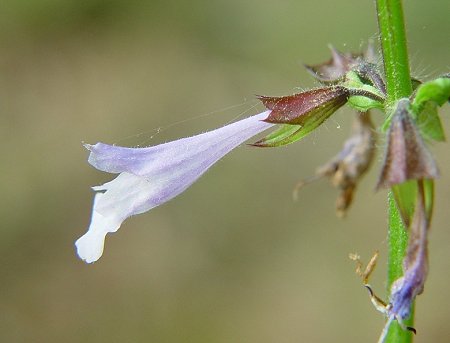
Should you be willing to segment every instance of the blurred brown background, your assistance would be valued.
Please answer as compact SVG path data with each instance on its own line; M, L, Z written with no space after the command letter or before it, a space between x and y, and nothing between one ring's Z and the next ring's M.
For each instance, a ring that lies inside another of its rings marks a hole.
M277 149L239 148L215 166L187 192L165 205L127 221L119 232L108 237L104 255L99 262L88 266L76 258L73 244L89 224L93 192L89 188L113 177L95 170L86 163L87 153L80 142L102 142L126 145L151 145L217 127L239 116L262 111L252 94L282 95L316 85L300 65L329 59L328 43L342 50L359 50L366 39L375 37L377 27L373 1L345 1L163 0L158 1L118 0L3 0L0 6L0 191L3 199L0 208L0 342L190 342L194 343L375 342L383 325L383 317L374 310L347 254L358 251L366 261L375 249L381 249L381 261L371 283L384 296L386 241L386 192L373 193L381 155L357 192L355 202L346 220L338 220L334 214L335 191L324 180L303 189L298 202L292 202L291 191L296 181L309 175L337 151L349 131L352 113L343 109L316 132L297 144ZM449 237L450 163L447 143L434 146L442 173L437 192L437 206L430 241L430 273L425 292L417 301L417 342L448 342L450 313L448 288L450 264ZM446 0L407 1L406 10L413 75L424 79L448 71L450 51L448 41L450 4ZM442 114L445 127L450 130L449 106Z

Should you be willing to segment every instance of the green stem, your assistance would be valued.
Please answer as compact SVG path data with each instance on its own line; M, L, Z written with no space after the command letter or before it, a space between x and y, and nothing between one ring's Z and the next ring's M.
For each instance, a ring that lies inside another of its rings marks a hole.
M389 245L389 256L390 258L388 268L388 288L390 288L393 282L397 279L402 276L403 272L402 266L402 262L408 242L408 235L404 226L393 195L391 191L388 198L389 208L389 228L390 228L388 237Z
M391 106L396 101L402 98L411 96L412 91L412 87L410 74L403 12L401 0L377 0L377 9L379 29L383 58L386 83L388 102Z
M376 0L379 30L383 58L387 95L386 115L389 114L391 108L399 99L410 96L412 92L412 87L409 66L403 12L401 0ZM408 239L407 234L391 192L389 196L389 245L388 268L388 292L390 292L391 284L403 274L402 263L404 257ZM410 331L403 330L399 327L398 323L394 321L391 325L385 343L408 343L412 342L412 335ZM407 325L413 326L413 311Z
M394 281L401 277L403 274L403 270L402 266L408 242L408 234L406 229L404 226L393 195L390 191L388 200L389 206L389 227L388 240L389 246L388 269L388 292L389 292ZM403 330L395 320L391 325L385 343L407 343L412 342L413 334L409 331ZM414 309L412 309L410 318L404 323L408 326L413 327L414 317Z

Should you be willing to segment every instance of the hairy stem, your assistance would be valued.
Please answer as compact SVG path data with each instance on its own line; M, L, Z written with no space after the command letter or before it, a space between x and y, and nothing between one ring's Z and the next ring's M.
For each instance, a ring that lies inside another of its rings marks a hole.
M412 87L409 66L404 20L401 0L377 0L377 7L379 30L381 45L382 49L388 101L391 106L395 101L405 97L409 97L412 92Z
M391 107L401 98L409 97L412 92L412 87L410 75L403 11L401 0L376 0L379 32L383 56L383 60L387 94L387 99L386 114L390 114ZM402 264L408 240L408 235L403 223L391 192L389 198L389 245L388 268L388 292L390 292L391 285L397 279L403 275ZM411 332L404 330L394 321L391 325L386 339L386 343L408 343L412 342L412 336ZM413 326L413 311L411 317L408 321L407 325Z

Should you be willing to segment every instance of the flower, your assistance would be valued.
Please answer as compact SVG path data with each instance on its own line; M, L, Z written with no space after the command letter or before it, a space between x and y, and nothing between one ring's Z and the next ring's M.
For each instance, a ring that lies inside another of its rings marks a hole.
M104 241L107 233L117 231L124 220L133 215L145 212L170 200L185 190L199 178L210 167L226 154L250 138L274 125L263 121L269 116L270 110L225 126L218 129L194 136L146 148L129 148L98 143L94 145L85 145L90 152L88 162L97 169L110 173L119 174L114 180L93 188L96 193L94 198L91 222L87 232L75 242L78 256L88 264L97 261L101 256L103 252Z

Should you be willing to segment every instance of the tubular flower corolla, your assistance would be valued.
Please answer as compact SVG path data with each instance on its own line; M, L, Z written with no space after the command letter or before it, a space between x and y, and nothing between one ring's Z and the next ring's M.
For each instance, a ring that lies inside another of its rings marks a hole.
M88 162L97 169L109 173L119 174L114 180L93 188L96 193L94 198L91 222L87 232L75 242L78 256L87 263L95 262L100 258L103 252L104 241L107 233L117 231L124 220L131 216L145 212L168 201L184 191L215 163L233 149L252 137L274 125L263 121L269 116L270 110L225 126L221 128L194 136L146 148L129 148L98 143L94 145L85 145L90 152Z

